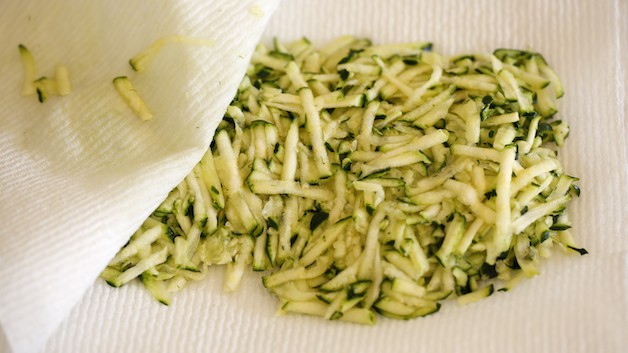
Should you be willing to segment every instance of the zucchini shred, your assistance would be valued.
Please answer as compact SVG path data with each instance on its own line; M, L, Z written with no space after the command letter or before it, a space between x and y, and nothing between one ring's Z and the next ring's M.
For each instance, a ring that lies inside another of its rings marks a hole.
M55 78L50 78L43 76L36 79L37 66L32 52L23 44L19 44L18 49L23 70L24 76L21 92L22 96L36 95L39 102L44 103L48 97L53 95L66 96L70 94L72 89L69 77L69 72L67 67L62 65L57 65L55 71Z
M442 300L454 298L462 305L490 296L495 290L508 291L523 279L538 274L541 259L549 257L555 245L570 253L587 253L571 238L567 204L580 193L576 178L565 174L556 153L569 134L568 124L555 118L557 99L563 95L562 82L539 53L499 48L492 53L446 57L433 52L431 43L374 45L369 40L344 35L317 49L305 38L284 45L276 39L270 48L260 44L205 156L135 233L100 276L116 288L138 277L158 300L166 305L187 282L201 279L210 265L226 265L224 289L235 290L246 270L263 271L262 284L280 300L279 313L292 312L373 325L377 314L405 320L438 312Z

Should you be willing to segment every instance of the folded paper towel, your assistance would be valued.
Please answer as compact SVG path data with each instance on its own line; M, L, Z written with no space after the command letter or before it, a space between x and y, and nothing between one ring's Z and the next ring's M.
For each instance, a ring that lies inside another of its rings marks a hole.
M496 0L467 1L461 0L430 1L291 0L284 2L269 24L264 37L278 36L284 40L306 36L318 43L343 34L367 36L380 43L389 42L433 40L439 53L454 54L491 50L498 47L531 48L542 53L563 79L567 92L559 106L559 115L571 124L571 136L560 157L569 173L581 177L582 197L573 203L572 215L575 238L592 253L584 257L550 259L541 269L541 276L525 282L510 293L498 293L485 301L461 308L449 304L437 315L408 322L381 319L376 327L365 327L293 315L275 319L276 302L262 287L258 277L252 274L246 278L240 291L230 294L221 292L221 269L213 269L206 280L191 285L176 295L170 308L160 305L140 285L133 283L115 291L98 279L44 347L44 352L200 352L211 351L308 352L387 351L404 352L473 351L494 352L555 352L624 351L628 342L624 334L628 329L628 220L622 207L628 202L628 195L621 186L628 183L626 143L626 92L628 52L628 14L626 1L545 1L507 2ZM151 41L129 47L125 60ZM4 192L0 192L2 221L6 217ZM19 242L13 247L33 251L32 245ZM1 293L0 312L4 318L5 293ZM1 78L17 75L0 67ZM94 219L107 224L112 221L103 215ZM3 52L3 56L17 63L17 58ZM66 56L51 57L67 64ZM1 183L16 182L11 178L0 178ZM4 130L0 130L0 147L4 142ZM32 208L21 208L13 212L25 213ZM117 74L128 68L121 62ZM11 33L26 44L31 41ZM102 214L109 208L102 206L97 213ZM184 152L169 159L174 163ZM36 281L40 279L27 276L25 281ZM19 75L12 85L19 87Z
M141 223L198 161L210 143L214 131L245 72L251 53L278 1L234 1L224 0L200 1L91 1L65 0L52 2L39 1L1 2L0 7L0 127L0 264L0 322L6 340L15 352L36 352L81 297L107 263ZM41 105L35 96L20 96L23 73L17 49L20 43L26 45L34 56L39 76L53 76L56 64L67 65L74 91L66 97L51 97ZM141 73L132 73L127 61L159 38L174 34L208 39L212 46L181 43L166 45ZM138 119L114 90L112 78L128 74L154 114L154 120L144 122Z

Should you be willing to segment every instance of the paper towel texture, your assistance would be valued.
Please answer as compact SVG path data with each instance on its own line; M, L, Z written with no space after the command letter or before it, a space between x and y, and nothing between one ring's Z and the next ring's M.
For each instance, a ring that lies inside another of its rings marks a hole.
M0 280L0 322L5 338L16 352L37 352L104 267L142 222L191 169L205 151L244 73L251 53L278 1L90 1L69 0L65 1L3 1L0 5L0 132ZM22 97L20 93L23 75L17 48L21 42L34 54L39 76L53 76L56 64L67 65L74 90L68 97L51 97L41 105L34 96ZM203 38L213 42L212 46L177 43L167 45L149 62L145 71L135 75L127 61L161 37L173 35ZM112 78L127 74L154 114L154 120L141 122L113 89Z
M159 305L137 282L115 291L98 279L47 343L44 352L379 352L383 351L400 352L624 352L628 343L628 235L624 206L628 200L625 186L628 181L626 138L626 92L628 53L628 10L626 1L508 1L486 0L470 2L461 0L433 1L317 1L292 0L283 2L265 32L266 40L276 35L285 40L306 36L318 44L344 33L370 37L377 43L433 40L437 52L452 55L505 47L531 49L541 52L563 79L567 95L559 102L559 116L571 124L571 135L559 156L569 174L581 177L582 196L572 203L571 214L574 238L592 253L584 257L559 255L545 262L540 275L507 293L498 293L483 301L461 308L454 304L447 305L436 315L411 321L397 321L380 318L376 327L365 327L293 315L275 318L276 301L266 292L255 274L248 275L241 290L232 294L222 292L222 270L213 268L207 280L193 284L176 296L169 308ZM99 226L109 226L111 235L127 217L112 222L110 208L103 204ZM171 164L191 157L181 153L170 157ZM50 211L39 210L32 218ZM25 282L34 280L25 274ZM27 246L19 242L14 248Z

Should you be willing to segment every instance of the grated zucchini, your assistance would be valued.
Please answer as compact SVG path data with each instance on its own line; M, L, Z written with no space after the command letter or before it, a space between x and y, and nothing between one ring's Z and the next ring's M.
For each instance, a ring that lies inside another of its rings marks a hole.
M367 324L375 323L376 312L395 319L408 319L437 313L443 300L454 297L461 306L490 296L495 290L508 291L525 278L539 274L540 259L549 255L553 243L572 253L586 254L572 239L566 205L581 192L576 179L565 174L556 152L569 133L566 122L553 119L557 100L564 92L558 77L538 53L501 49L493 53L448 57L431 52L431 44L421 43L375 46L370 41L345 35L319 49L304 39L284 45L275 39L273 50L259 45L238 91L216 133L213 145L189 176L176 187L102 273L108 283L119 286L138 276L159 301L169 304L172 293L203 274L208 265L227 264L224 289L235 290L246 268L264 272L262 284L280 300L280 313L293 312ZM135 61L142 65L144 55Z

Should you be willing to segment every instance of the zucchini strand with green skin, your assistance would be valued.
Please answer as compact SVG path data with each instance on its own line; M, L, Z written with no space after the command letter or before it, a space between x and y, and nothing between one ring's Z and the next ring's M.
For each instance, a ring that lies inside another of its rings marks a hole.
M126 103L138 116L142 121L150 120L154 117L149 110L145 103L129 79L125 76L122 76L114 78L113 83L116 90Z
M245 76L215 135L214 141L200 163L166 198L101 275L107 282L117 287L137 277L160 302L168 304L174 292L203 276L208 265L226 264L224 290L237 289L246 270L263 271L262 283L280 302L280 313L291 312L374 325L377 313L394 319L410 319L437 313L443 300L454 298L462 306L493 295L494 291L509 291L524 278L538 274L541 259L547 257L556 243L569 253L586 254L573 240L567 209L569 201L580 193L576 178L565 174L556 152L568 135L568 126L562 120L551 120L563 86L539 54L500 48L493 53L449 58L427 50L426 43L373 46L370 41L345 35L320 50L304 39L286 45L275 40L273 50L259 45Z
M24 78L21 93L24 96L35 94L35 87L34 83L36 75L36 67L34 59L32 54L28 48L21 44L18 47L18 48L24 72Z
M18 48L24 75L21 92L22 96L36 95L40 103L44 103L50 95L66 96L71 93L71 87L68 68L62 65L58 65L55 70L55 74L54 78L48 78L44 76L36 78L37 67L32 52L24 45L19 43Z
M222 189L222 185L217 173L216 169L213 155L209 149L200 162L200 169L203 181L206 183L206 186L210 193L215 208L219 209L223 209L225 205L224 195Z

